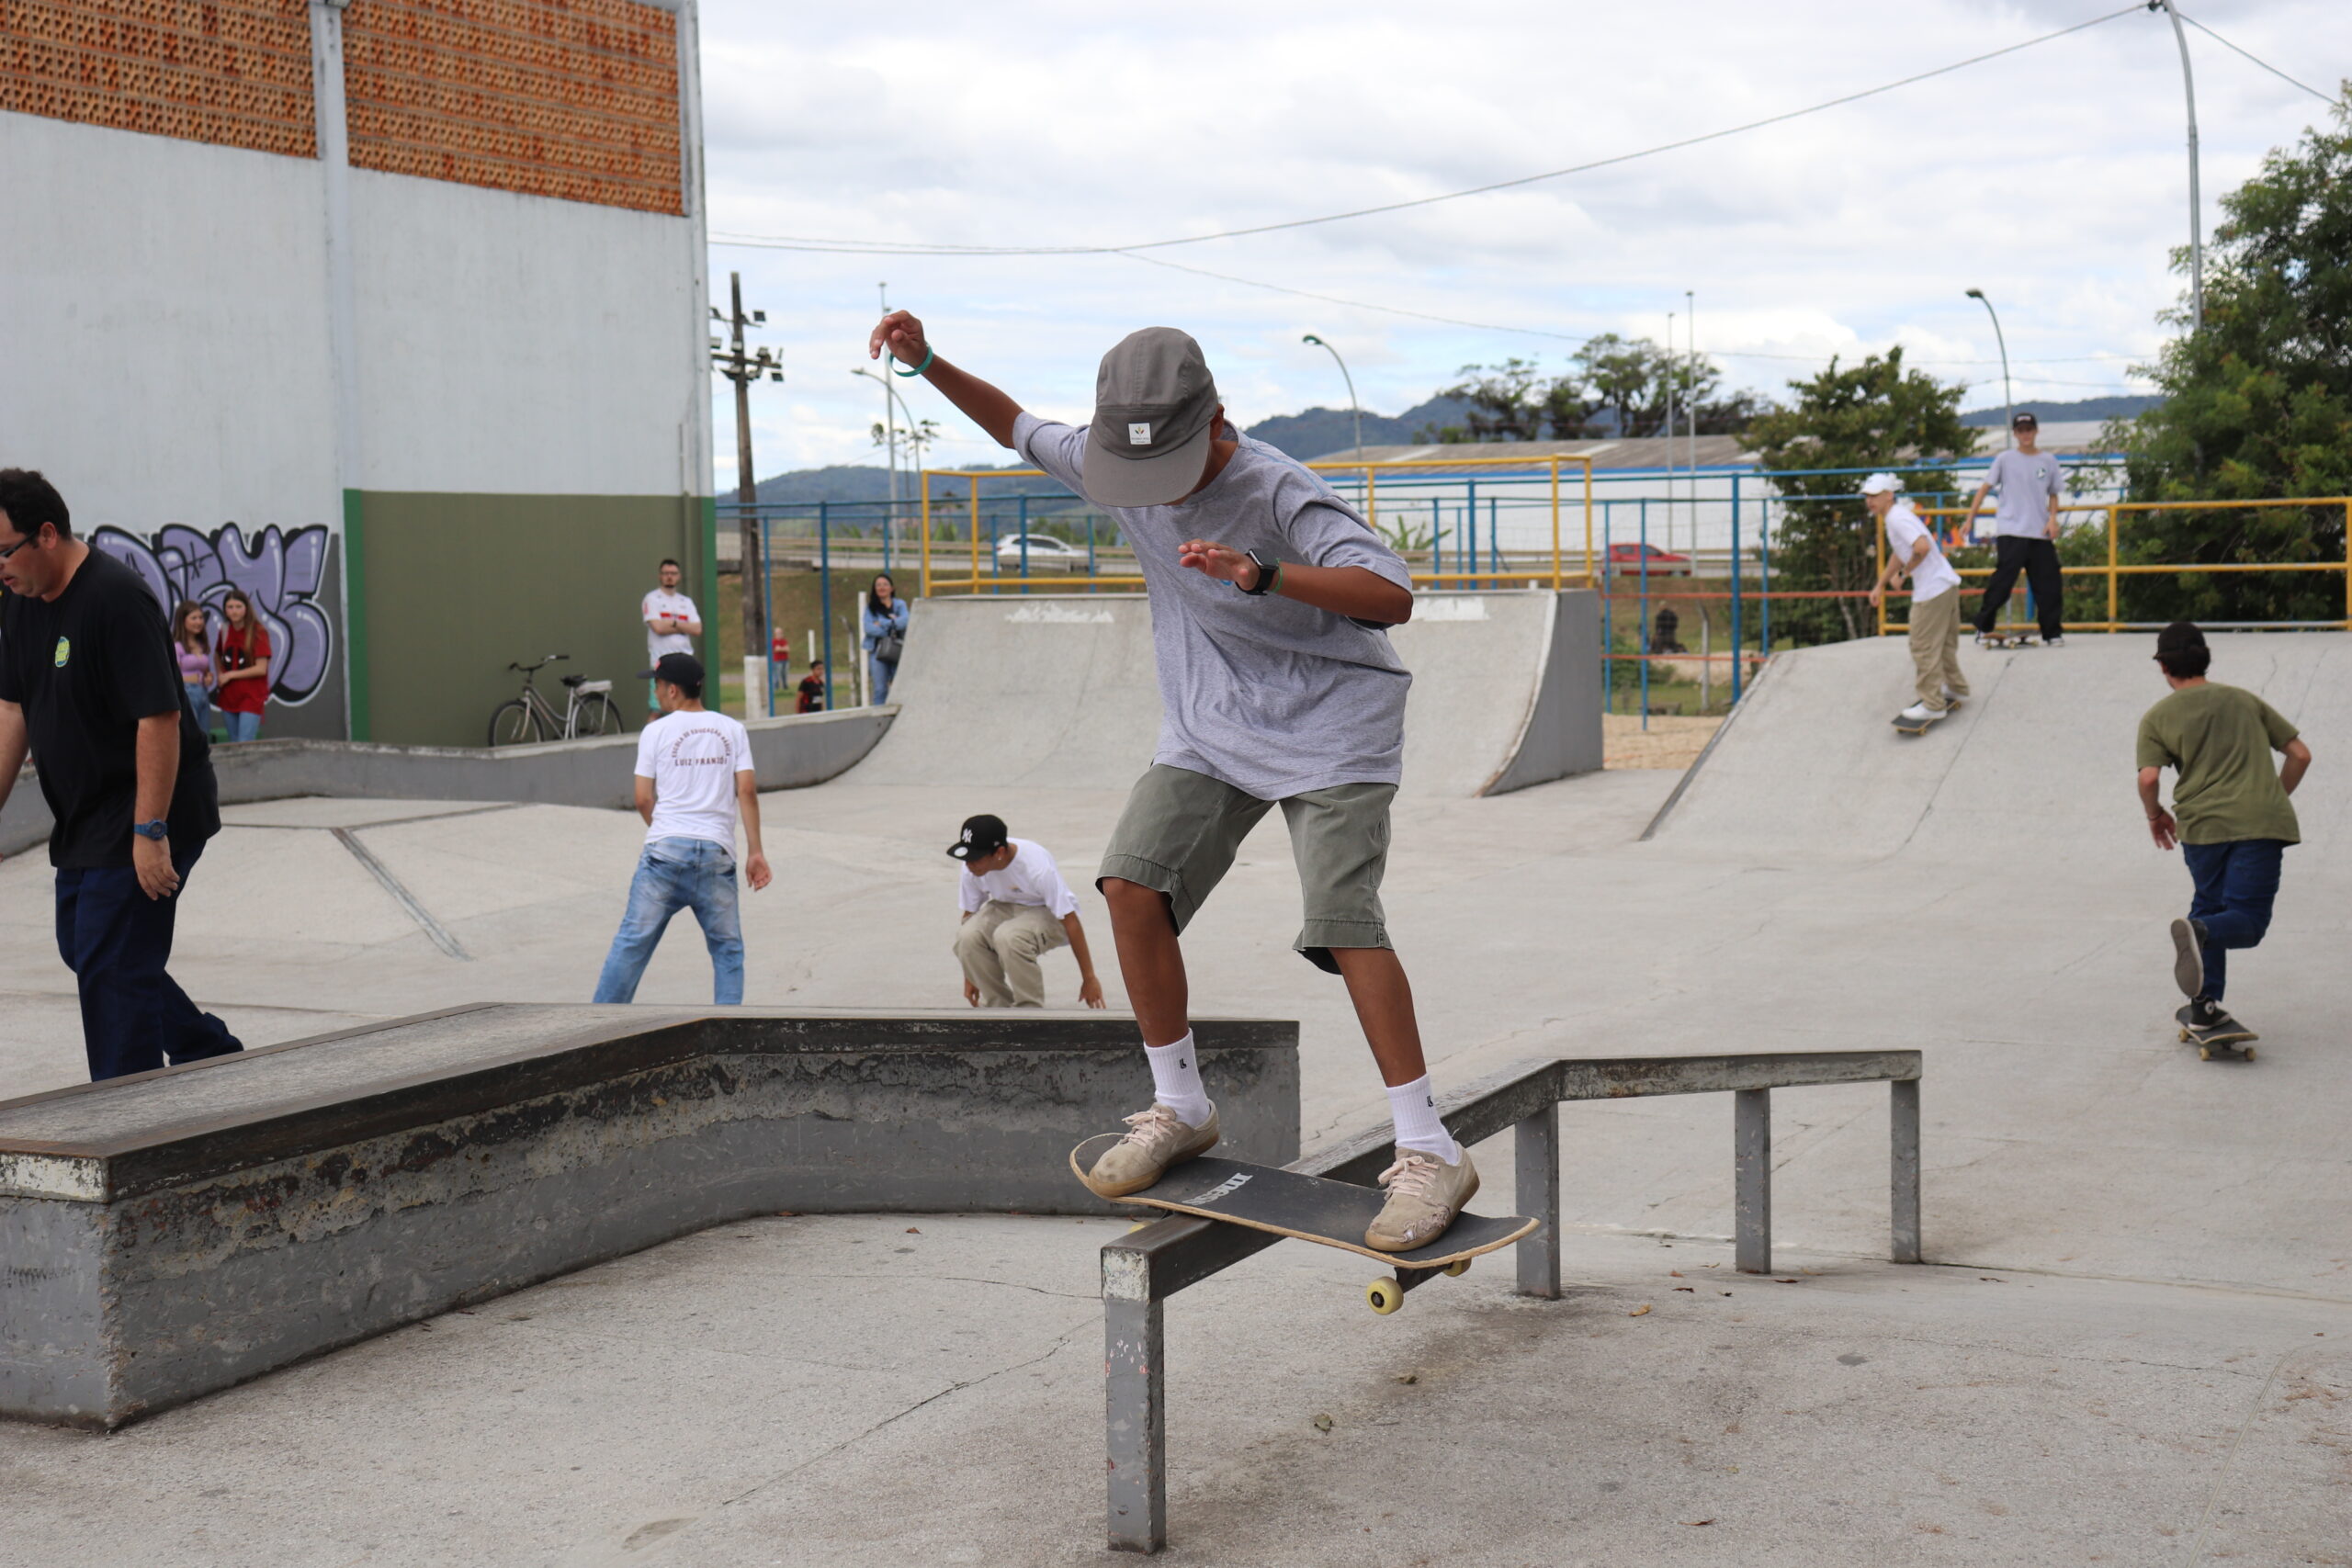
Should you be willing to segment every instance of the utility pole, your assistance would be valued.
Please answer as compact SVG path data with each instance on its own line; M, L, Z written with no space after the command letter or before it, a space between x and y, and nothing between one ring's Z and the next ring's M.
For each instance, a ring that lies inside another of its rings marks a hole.
M1669 312L1667 321L1664 358L1667 394L1664 435L1668 466L1665 509L1667 549L1672 550L1676 466L1673 446L1675 426L1676 369L1672 334L1677 314Z
M1695 319L1695 291L1686 289L1686 340L1689 347L1688 372L1691 384L1686 400L1685 419L1690 482L1690 529L1689 539L1695 570L1700 492L1696 448L1697 432L1698 372L1700 368L1696 347Z
M764 311L743 312L740 273L730 273L730 310L724 317L714 308L712 317L729 325L730 337L711 339L714 365L734 386L739 474L739 559L742 594L746 718L767 716L769 649L764 611L765 575L762 533L755 513L756 487L750 422L749 386L763 378L782 382L780 361L769 347L748 352L743 339L747 326L765 326Z
M2170 18L2180 55L2187 105L2187 141L2188 156L2188 188L2192 260L2192 332L2202 332L2202 274L2201 216L2199 188L2199 150L2190 60L2181 18L2172 0L2149 0L2148 10L2163 10Z

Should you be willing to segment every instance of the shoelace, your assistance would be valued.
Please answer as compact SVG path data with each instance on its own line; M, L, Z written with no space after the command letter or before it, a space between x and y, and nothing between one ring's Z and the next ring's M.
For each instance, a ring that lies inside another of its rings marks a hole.
M1156 1104L1146 1111L1125 1118L1125 1122L1132 1130L1121 1140L1123 1144L1148 1144L1155 1138L1178 1130L1187 1130L1180 1118L1165 1107Z
M1392 1197L1403 1195L1427 1201L1431 1201L1431 1190L1441 1176L1441 1164L1430 1156L1414 1153L1403 1155L1378 1178L1379 1184L1389 1189Z

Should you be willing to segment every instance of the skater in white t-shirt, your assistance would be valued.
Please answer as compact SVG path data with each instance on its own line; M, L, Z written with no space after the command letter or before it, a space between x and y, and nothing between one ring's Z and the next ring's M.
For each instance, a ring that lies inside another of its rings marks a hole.
M640 737L635 780L635 806L648 831L624 915L601 974L594 1001L628 1003L671 918L682 908L695 911L714 964L714 1003L733 1006L742 1000L744 952L739 915L735 845L739 816L746 845L745 874L755 892L772 879L762 844L757 789L748 735L741 722L703 706L704 670L689 653L664 654L650 672L663 716L647 726Z
M1079 904L1049 852L1034 841L1010 837L1003 820L990 813L968 818L947 854L962 863L967 874L958 878L960 921L954 948L964 974L964 997L972 1007L1044 1007L1046 990L1039 958L1065 943L1071 947L1080 970L1081 1004L1098 1009L1106 1005L1078 909Z
M1381 1177L1387 1201L1364 1235L1371 1247L1401 1252L1435 1240L1478 1187L1475 1165L1437 1115L1408 979L1388 937L1379 894L1389 843L1390 807L1401 773L1403 716L1410 677L1391 646L1386 628L1410 619L1414 604L1410 571L1353 507L1304 465L1231 426L1198 344L1179 330L1154 326L1128 335L1101 360L1093 413L1085 429L1038 418L1000 389L936 356L917 318L894 310L870 334L870 355L889 351L995 439L1110 513L1133 547L1149 595L1162 716L1159 744L1114 832L1097 876L1154 1080L1154 1100L1086 1176L1092 1190L1111 1198L1150 1187L1170 1166L1209 1151L1220 1135L1195 1056L1182 931L1228 869L1250 829L1278 807L1289 829L1306 917L1294 947L1313 964L1343 979L1385 1087L1396 1127L1396 1160Z
M647 630L649 663L657 663L667 653L694 654L694 638L702 635L703 626L694 601L681 591L682 569L674 558L664 558L660 564L658 587L645 594L640 604L640 617ZM647 703L649 714L658 716L662 711L653 682L649 680Z
M1888 544L1888 560L1870 595L1873 608L1883 604L1886 590L1908 575L1914 587L1909 620L1909 646L1917 678L1917 700L1897 716L1901 723L1922 723L1940 718L1968 695L1969 688L1959 663L1961 580L1941 552L1933 532L1901 492L1900 481L1892 472L1870 475L1860 489L1867 509L1883 522Z

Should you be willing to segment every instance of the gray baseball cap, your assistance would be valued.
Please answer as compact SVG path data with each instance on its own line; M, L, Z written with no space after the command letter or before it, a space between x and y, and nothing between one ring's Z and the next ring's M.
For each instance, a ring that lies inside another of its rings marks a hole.
M1152 327L1131 333L1104 355L1099 367L1096 405L1089 432L1084 483L1089 500L1107 507L1140 507L1169 504L1182 499L1196 487L1205 468L1219 398L1198 344L1188 334L1174 328Z

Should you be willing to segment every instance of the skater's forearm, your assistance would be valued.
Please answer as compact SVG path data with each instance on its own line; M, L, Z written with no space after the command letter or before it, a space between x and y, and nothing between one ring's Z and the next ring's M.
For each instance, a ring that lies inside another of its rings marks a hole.
M1987 484L1979 486L1973 494L1962 531L1963 535L1973 534L1974 524L1991 487Z
M2286 760L2280 769L2280 782L2283 791L2291 795L2306 773L2312 760L2312 755L2308 746L2299 738L2290 741L2284 749ZM5 754L0 754L0 768L6 768ZM5 800L5 790L0 790L0 800Z
M2170 851L2177 841L2177 822L2159 798L2161 770L2153 766L2140 769L2137 777L2137 790L2153 840L2159 850Z
M869 358L878 358L887 350L899 363L916 369L956 407L1003 447L1013 447L1013 423L1023 410L1017 402L996 387L939 358L929 344L922 321L902 310L887 314L869 335Z
M1272 594L1359 620L1391 626L1409 620L1414 604L1411 591L1363 567L1321 567L1283 561ZM1261 573L1250 555L1209 540L1193 539L1178 546L1178 564L1247 591L1257 589Z
M1088 1007L1104 1006L1100 982L1092 963L1091 952L1080 917L1073 912L1062 918L1062 924L1080 973L1080 1000Z
M634 778L633 807L650 828L656 800L654 785L651 779L640 775Z
M763 858L760 811L755 772L743 769L736 773L738 809L747 849L751 856Z

